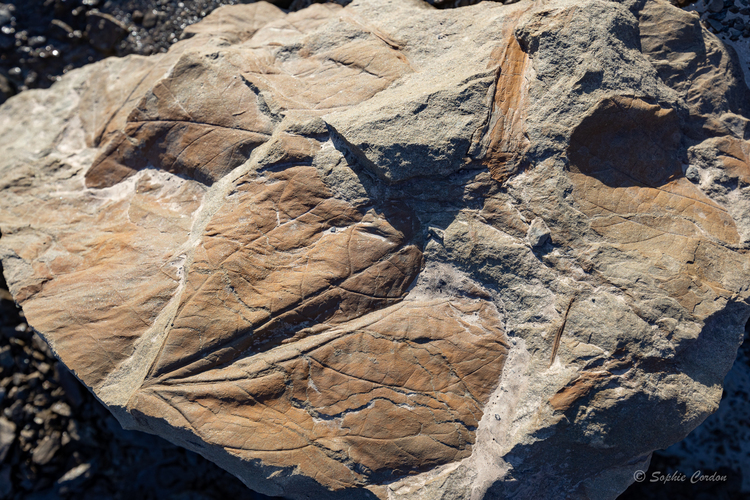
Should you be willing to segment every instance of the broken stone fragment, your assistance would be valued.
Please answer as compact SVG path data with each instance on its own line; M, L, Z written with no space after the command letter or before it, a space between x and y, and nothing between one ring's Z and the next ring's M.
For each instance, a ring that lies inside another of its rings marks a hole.
M49 463L60 448L61 444L61 433L54 431L50 434L45 436L34 449L32 453L32 460L35 464L42 465Z
M532 222L527 233L527 239L530 245L534 248L540 247L546 244L550 239L550 231L543 219L537 217Z
M16 425L12 422L1 416L0 417L0 463L3 463L16 437Z
M85 481L91 477L92 473L92 463L82 463L69 470L57 480L57 484L61 489L61 493L69 492L81 486Z
M646 469L651 452L680 440L714 410L748 318L750 211L750 159L748 95L735 55L701 27L698 19L662 0L623 4L604 0L555 0L546 3L486 4L441 11L422 2L358 0L346 7L317 4L290 14L264 2L222 7L196 25L165 55L111 59L71 72L48 91L23 92L0 107L0 255L11 293L54 352L127 427L155 433L212 459L260 492L292 498L539 498L614 498L632 482L635 469ZM45 463L64 437L44 440L32 453L36 463ZM64 416L71 409L59 402L52 410ZM73 426L63 439L82 439ZM22 404L4 410L20 415Z
M688 180L689 180L694 183L699 183L700 181L700 172L697 167L693 166L695 165L691 165L686 169L685 176Z

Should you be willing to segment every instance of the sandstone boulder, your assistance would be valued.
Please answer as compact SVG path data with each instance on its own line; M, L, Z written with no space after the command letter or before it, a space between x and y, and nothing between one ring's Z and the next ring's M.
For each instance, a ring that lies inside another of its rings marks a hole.
M9 287L29 322L124 426L158 434L216 461L259 492L296 498L614 498L633 481L633 471L646 468L651 452L680 440L716 408L750 312L750 125L750 99L734 54L699 25L698 18L661 0L558 0L437 10L418 0L358 0L347 6L317 4L292 14L263 2L219 8L164 55L110 59L72 72L50 90L24 92L0 106L0 255Z

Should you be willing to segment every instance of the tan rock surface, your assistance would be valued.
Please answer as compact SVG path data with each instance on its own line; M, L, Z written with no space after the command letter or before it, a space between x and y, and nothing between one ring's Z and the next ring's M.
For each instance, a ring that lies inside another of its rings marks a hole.
M164 55L107 60L73 72L48 91L27 91L0 106L0 255L11 290L31 324L125 426L157 433L216 461L258 491L297 498L616 498L653 452L682 438L714 410L748 316L750 223L748 93L732 55L693 16L661 1L556 0L548 3L490 4L439 12L420 2L362 0L345 7L318 4L290 15L264 2L218 9Z

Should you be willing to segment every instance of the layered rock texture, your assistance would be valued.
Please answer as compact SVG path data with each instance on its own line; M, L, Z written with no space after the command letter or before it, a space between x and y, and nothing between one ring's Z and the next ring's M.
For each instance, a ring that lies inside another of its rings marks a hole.
M70 73L49 91L28 91L0 107L0 254L10 289L31 323L60 357L125 426L156 433L212 459L260 492L294 498L471 499L492 498L615 498L648 463L650 453L682 438L716 408L750 310L750 99L735 57L690 14L661 1L558 0L506 5L488 3L445 12L415 0L360 0L345 7L320 4L289 14L265 2L222 8L187 30L191 36L163 55L106 60Z

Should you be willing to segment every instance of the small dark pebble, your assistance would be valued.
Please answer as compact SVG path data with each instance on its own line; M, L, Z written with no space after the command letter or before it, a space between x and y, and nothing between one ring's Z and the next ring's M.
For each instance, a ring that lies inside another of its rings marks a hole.
M9 465L5 465L0 468L0 498L6 498L10 497L13 492L13 485L11 479L11 473L12 469Z
M55 413L64 417L70 417L72 414L70 406L63 402L56 402L51 406L51 410Z
M79 490L92 476L95 470L92 463L83 463L78 465L77 465L68 471L61 477L57 480L57 484L60 489L59 493L63 495Z
M13 12L16 8L10 4L0 4L0 26L4 26L10 24L13 19Z
M49 435L44 436L44 437L33 450L32 455L32 462L39 465L44 465L50 462L60 448L60 442L61 434L58 432L54 432Z
M15 46L15 37L11 34L0 33L0 50L5 51Z
M6 418L0 417L0 463L3 462L10 451L12 445L16 438L16 424Z
M9 372L15 366L15 362L12 354L10 346L5 346L0 348L0 372Z
M722 0L710 0L708 3L707 7L709 11L713 13L717 13L723 10L724 6L724 1Z
M150 9L143 15L142 19L142 23L143 27L148 29L154 27L156 24L157 19L157 15L156 10Z
M127 35L127 26L111 15L95 11L91 11L87 13L87 21L85 35L88 39L90 44L97 50L105 54L109 54L113 52L115 45Z
M58 19L53 19L50 23L49 32L51 37L53 37L59 40L65 40L71 37L74 31L72 27L63 21Z
M56 363L55 375L57 380L64 392L66 399L73 408L78 408L84 403L84 395L80 387L80 383L70 371L63 365L59 363Z
M714 19L707 19L706 22L706 27L710 29L713 33L718 33L723 30L723 28L722 24L718 21Z
M31 47L38 47L44 45L47 41L46 37L42 36L33 36L29 38L28 37L27 44Z

